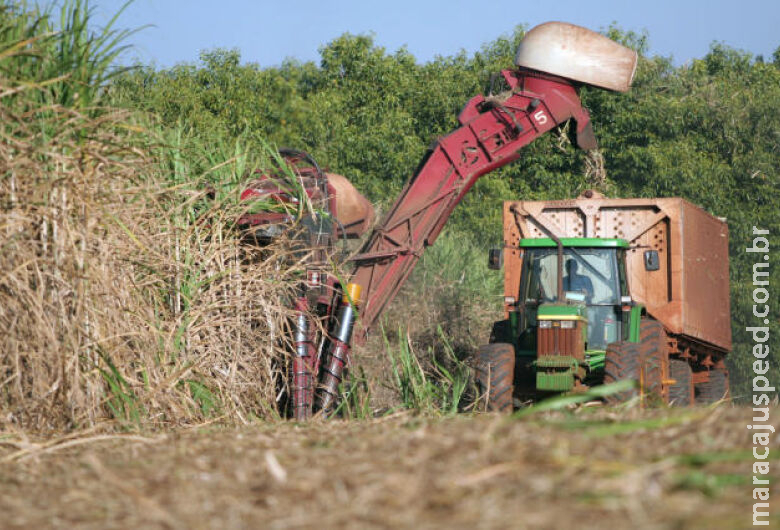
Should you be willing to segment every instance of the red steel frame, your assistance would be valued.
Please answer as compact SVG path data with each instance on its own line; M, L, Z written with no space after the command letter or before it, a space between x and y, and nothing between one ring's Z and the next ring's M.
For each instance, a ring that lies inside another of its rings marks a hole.
M389 304L411 272L426 247L433 244L456 205L481 176L518 159L520 150L536 138L570 119L575 119L578 143L582 148L596 148L588 112L582 108L577 89L569 80L558 77L523 69L501 71L512 92L495 97L476 96L469 101L459 115L461 127L436 142L430 149L416 173L408 182L392 208L355 258L356 264L351 281L362 287L364 304L359 323L363 333L367 333L385 307Z

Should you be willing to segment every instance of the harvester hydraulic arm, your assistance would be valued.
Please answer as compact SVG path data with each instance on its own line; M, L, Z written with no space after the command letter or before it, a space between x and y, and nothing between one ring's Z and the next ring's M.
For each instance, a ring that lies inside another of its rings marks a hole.
M587 111L583 109L575 86L569 81L559 77L522 69L501 71L510 88L501 94L486 98L480 95L471 99L459 115L460 127L447 136L436 141L426 154L417 172L408 182L381 224L372 234L354 260L356 264L348 289L353 295L346 296L337 319L337 333L331 337L332 346L323 368L323 376L317 399L317 406L326 415L331 414L338 399L338 391L348 359L349 345L353 325L357 325L359 337L364 337L384 308L389 304L411 272L426 247L433 244L456 205L481 176L518 159L520 150L540 135L571 119L576 121L577 142L581 148L590 149L596 146ZM363 306L357 323L351 304Z
M457 204L481 176L518 159L522 148L539 136L570 119L576 120L577 142L582 149L596 148L588 112L582 108L577 90L571 82L563 78L521 69L501 71L510 89L497 96L476 96L470 100L459 115L460 127L445 137L438 139L429 150L416 173L409 181L379 227L375 229L359 255L354 258L357 263L350 281L361 286L363 293L359 327L364 334L370 329L383 309L389 304L411 272L426 246L432 245Z

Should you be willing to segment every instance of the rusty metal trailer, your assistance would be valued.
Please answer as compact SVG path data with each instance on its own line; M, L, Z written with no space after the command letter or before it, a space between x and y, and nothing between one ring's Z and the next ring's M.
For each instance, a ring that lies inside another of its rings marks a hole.
M505 300L517 298L524 253L519 245L521 239L545 238L552 234L560 238L613 238L627 241L626 270L629 289L634 300L644 305L648 315L662 324L668 336L668 355L687 360L693 368L693 384L707 383L712 368L726 370L723 361L732 346L729 294L728 228L725 220L714 216L682 198L660 198L612 199L589 190L576 199L544 201L508 201L504 203L503 218L504 226Z

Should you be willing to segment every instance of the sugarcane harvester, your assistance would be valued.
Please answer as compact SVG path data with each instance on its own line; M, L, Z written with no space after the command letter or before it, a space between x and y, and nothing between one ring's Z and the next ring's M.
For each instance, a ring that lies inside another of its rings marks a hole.
M502 90L494 94L474 96L457 116L460 126L445 137L437 139L425 154L416 172L406 184L397 200L353 259L355 265L329 334L330 344L322 356L322 362L299 362L294 370L293 405L295 416L301 419L310 416L313 408L329 416L337 405L340 384L349 361L349 344L356 326L358 336L364 337L409 276L426 247L433 244L456 206L481 176L519 159L522 149L538 137L572 120L577 144L581 149L595 149L597 145L587 110L581 106L579 88L584 85L623 92L629 89L636 67L637 53L593 31L566 23L550 22L536 27L528 32L519 45L514 68L501 71ZM308 402L308 393L300 391L298 384L319 377L315 403ZM298 328L300 344L304 344L305 326L302 321ZM307 345L308 353L298 352L296 359L314 355Z

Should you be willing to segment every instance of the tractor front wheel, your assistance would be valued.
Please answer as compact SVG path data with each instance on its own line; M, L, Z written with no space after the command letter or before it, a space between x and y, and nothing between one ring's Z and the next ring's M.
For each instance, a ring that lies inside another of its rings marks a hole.
M513 410L515 353L514 348L511 344L503 343L494 343L480 346L476 355L476 381L480 395L486 400L487 410L508 413Z

